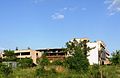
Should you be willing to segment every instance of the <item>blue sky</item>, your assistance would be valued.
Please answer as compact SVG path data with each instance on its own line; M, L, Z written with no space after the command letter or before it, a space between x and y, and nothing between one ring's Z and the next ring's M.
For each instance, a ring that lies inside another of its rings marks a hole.
M64 47L66 42L73 38L81 38L86 37L91 39L91 41L99 40L103 40L106 44L110 53L111 51L120 49L120 21L120 0L0 0L0 49L15 49L16 46L21 49L25 49L29 46L33 49L43 48L47 48Z

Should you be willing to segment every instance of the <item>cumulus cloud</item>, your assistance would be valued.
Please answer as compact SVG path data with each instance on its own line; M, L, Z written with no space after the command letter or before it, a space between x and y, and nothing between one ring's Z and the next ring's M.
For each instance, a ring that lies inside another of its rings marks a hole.
M76 7L66 7L62 8L58 10L52 15L51 14L52 19L56 20L60 20L65 18L65 13L68 12L74 11L78 8Z
M54 13L51 17L53 18L51 19L58 20L64 19L64 15L59 13Z
M120 0L105 0L105 2L103 2L109 6L107 8L109 12L109 15L113 15L117 13L120 13Z

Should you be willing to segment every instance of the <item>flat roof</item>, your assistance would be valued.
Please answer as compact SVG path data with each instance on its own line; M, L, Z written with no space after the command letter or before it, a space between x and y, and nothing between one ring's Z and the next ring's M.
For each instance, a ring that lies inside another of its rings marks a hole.
M51 51L62 50L66 48L46 48L44 49L38 49L35 51Z

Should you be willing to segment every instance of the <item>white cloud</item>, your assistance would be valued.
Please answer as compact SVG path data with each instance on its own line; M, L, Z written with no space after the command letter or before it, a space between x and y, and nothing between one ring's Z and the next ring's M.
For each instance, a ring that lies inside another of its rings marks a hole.
M81 8L82 11L86 11L88 9L86 8Z
M107 8L109 12L109 15L113 15L117 13L120 13L120 0L105 0L105 2L103 3L108 4L108 7Z
M120 7L118 7L117 10L120 11Z
M52 19L56 20L60 20L65 18L65 13L67 12L71 12L77 10L78 7L65 7L61 9L60 9L57 11L52 15L51 16Z
M74 11L78 9L78 7L65 7L57 11L61 12L70 11Z
M61 9L56 12L64 12L68 10L68 7L65 7Z
M59 13L54 13L51 17L53 18L51 19L58 20L64 19L64 15Z

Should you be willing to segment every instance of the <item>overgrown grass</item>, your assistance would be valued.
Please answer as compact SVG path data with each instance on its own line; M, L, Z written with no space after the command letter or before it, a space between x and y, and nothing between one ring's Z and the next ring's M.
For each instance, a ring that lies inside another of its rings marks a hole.
M49 69L42 72L44 73L42 73L43 75L36 76L36 70L39 69L39 66L31 68L22 69L18 68L13 70L13 74L12 72L8 77L9 78L100 78L101 76L101 71L102 73L103 78L120 78L120 66L101 66L97 68L97 65L96 67L90 66L90 68L88 72L84 73L79 73L73 70L69 70L69 69L62 67L65 69L61 71L60 72L56 71L56 67L58 66L56 66L50 65L52 66L47 66L45 67ZM41 71L40 69L39 72ZM60 68L59 70L61 70Z
M36 68L25 68L27 69L16 68L18 69L14 69L12 74L9 75L9 78L37 78L35 76L35 72Z
M106 78L120 78L120 66L102 66L103 74Z

